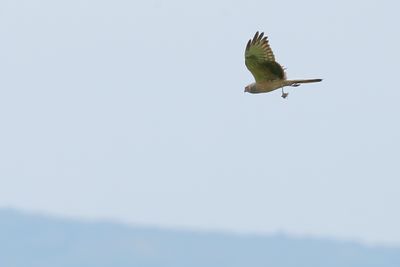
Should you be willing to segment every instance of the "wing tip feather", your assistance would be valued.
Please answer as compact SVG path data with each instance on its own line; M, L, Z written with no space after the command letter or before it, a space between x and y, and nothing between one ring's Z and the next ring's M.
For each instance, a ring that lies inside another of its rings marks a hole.
M271 61L275 61L275 58L273 53L270 47L269 42L268 36L264 36L264 32L257 31L253 37L253 38L248 41L246 47L245 51L246 53L246 58L247 56L247 52L251 50L253 46L263 50L262 55L258 55L261 57L265 60Z

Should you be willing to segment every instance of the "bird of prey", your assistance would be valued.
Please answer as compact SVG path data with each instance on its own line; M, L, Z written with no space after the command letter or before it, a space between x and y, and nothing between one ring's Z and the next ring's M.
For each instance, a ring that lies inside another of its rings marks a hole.
M282 90L282 97L285 98L289 95L283 91L283 87L288 86L296 87L303 83L310 83L321 82L323 79L307 79L287 80L285 70L280 64L275 61L275 57L269 44L268 38L263 33L256 32L253 38L248 41L245 51L245 65L255 78L255 83L250 84L245 87L245 92L256 94L257 93L266 93L281 88Z

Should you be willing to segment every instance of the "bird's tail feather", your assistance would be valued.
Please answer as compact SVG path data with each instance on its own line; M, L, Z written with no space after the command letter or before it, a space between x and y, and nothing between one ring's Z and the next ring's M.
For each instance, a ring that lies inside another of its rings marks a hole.
M297 86L301 84L302 83L313 83L320 82L323 80L321 79L300 79L296 80L286 80L285 83L286 85L284 86Z

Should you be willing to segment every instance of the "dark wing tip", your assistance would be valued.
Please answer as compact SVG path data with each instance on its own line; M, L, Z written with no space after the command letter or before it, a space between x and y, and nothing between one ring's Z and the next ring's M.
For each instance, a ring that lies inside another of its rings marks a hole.
M251 42L251 38L247 43L246 47L246 51L248 51L250 48Z
M264 32L260 32L262 33L260 35L259 31L257 31L251 41L252 46L253 45L263 40L263 36L265 40L266 37L264 37Z
M257 41L258 40L259 32L257 31L254 36L251 43L252 44L254 45Z
M264 32L259 33L259 31L257 31L252 39L249 40L246 46L246 51L248 51L249 50L251 46L255 45L259 45L264 49L268 48L269 44L268 43L268 37L266 36L264 36Z
M268 42L268 37L266 36L260 41L263 42Z

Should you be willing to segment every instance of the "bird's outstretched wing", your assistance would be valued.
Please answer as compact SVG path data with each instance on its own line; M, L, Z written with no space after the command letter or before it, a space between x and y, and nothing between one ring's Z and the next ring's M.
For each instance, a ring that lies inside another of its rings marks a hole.
M274 80L280 79L284 79L285 75L284 70L275 60L272 50L269 45L268 38L264 37L264 33L259 34L259 32L256 32L255 36L249 40L246 46L245 55L245 63L247 67L254 77L257 83Z

